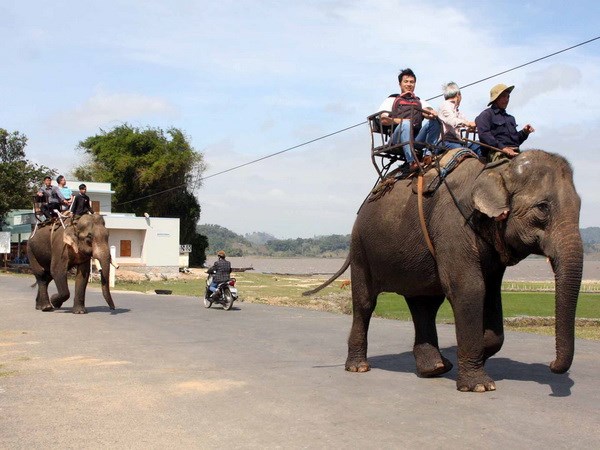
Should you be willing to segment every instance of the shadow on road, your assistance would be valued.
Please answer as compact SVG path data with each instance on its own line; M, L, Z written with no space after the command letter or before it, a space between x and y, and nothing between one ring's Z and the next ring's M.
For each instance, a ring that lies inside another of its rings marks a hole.
M116 308L115 310L111 310L106 306L94 306L92 307L86 307L88 314L101 312L104 313L108 312L112 315L127 313L131 311L131 309L125 308ZM55 312L65 313L72 314L72 307L63 307L59 310L55 310Z
M571 389L574 385L574 381L570 378L569 374L553 374L547 365L538 363L525 363L507 358L492 358L486 362L485 368L488 374L495 380L511 380L529 382L535 382L542 385L548 385L551 390L550 396L557 397L566 397L571 395ZM372 356L368 358L371 367L383 370L406 373L416 373L415 360L412 352L403 352L405 353ZM450 360L455 366L451 371L441 376L443 378L454 379L457 365L456 358L456 346L442 349L442 354Z
M552 373L547 365L539 363L525 363L512 360L508 358L491 358L486 364L486 370L491 377L496 380L509 380L524 381L528 382L533 381L543 385L548 385L552 391L550 396L557 397L566 397L571 395L571 389L574 385L574 381L570 377L568 372L564 374L556 374Z

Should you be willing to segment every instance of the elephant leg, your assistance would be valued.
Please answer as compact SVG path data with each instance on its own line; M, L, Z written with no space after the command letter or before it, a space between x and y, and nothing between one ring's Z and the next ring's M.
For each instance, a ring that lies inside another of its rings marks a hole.
M50 273L46 271L36 258L35 254L29 252L30 267L33 275L35 276L37 288L36 301L36 310L48 311L52 311L53 309L48 296L48 284L52 281L52 277Z
M375 293L370 282L370 278L367 274L365 270L357 267L353 264L351 267L352 291L353 311L353 320L348 342L348 355L345 367L347 371L356 372L365 372L370 370L370 366L367 360L367 335L371 317L376 305L377 299L377 293Z
M493 286L490 282L487 284L483 318L484 322L484 361L498 352L501 348L504 341L503 316L501 298L501 276L499 280L494 280Z
M55 310L49 299L48 290L48 286L52 279L50 275L44 273L40 276L36 275L36 283L38 289L36 299L36 310L41 310L46 312Z
M495 390L495 383L487 374L484 369L483 315L485 295L485 286L481 283L474 282L470 285L462 285L455 290L449 299L453 308L455 318L458 349L458 368L457 389L461 391L482 392ZM476 280L477 276L472 276L471 280Z
M69 299L70 293L68 288L67 275L66 271L64 274L60 274L54 278L57 289L57 293L51 297L51 302L52 306L56 309L60 309L62 305L65 301Z
M85 294L89 278L90 272L90 265L89 261L77 266L77 272L75 286L74 304L72 312L75 314L83 314L87 313L85 306Z
M453 365L449 360L442 356L439 350L437 331L435 322L437 313L444 300L445 296L439 296L435 297L414 297L406 298L412 317L415 330L415 340L413 351L415 357L418 377L431 377L440 375L447 372L452 369Z

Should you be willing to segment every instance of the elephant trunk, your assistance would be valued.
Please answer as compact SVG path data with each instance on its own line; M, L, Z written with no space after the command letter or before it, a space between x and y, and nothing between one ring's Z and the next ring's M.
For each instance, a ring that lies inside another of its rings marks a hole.
M556 358L550 365L551 371L555 373L565 373L571 366L574 353L575 327L575 319L577 302L580 289L583 266L583 248L579 229L567 233L559 232L560 237L555 248L549 255L555 276L555 312Z
M101 278L101 283L103 296L108 305L111 310L115 310L115 306L110 292L109 283L109 273L111 265L111 258L110 253L103 253L96 258L100 261L101 268L100 272Z

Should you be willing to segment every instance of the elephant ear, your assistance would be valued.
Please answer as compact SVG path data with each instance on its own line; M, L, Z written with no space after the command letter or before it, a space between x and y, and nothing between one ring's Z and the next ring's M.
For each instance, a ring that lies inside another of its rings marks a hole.
M506 218L510 210L509 205L509 194L507 189L501 172L494 170L486 170L476 179L472 192L472 198L475 209L491 218L498 220L502 220Z
M75 226L67 226L64 231L63 236L63 242L67 245L72 248L75 253L78 253L78 241L77 239Z

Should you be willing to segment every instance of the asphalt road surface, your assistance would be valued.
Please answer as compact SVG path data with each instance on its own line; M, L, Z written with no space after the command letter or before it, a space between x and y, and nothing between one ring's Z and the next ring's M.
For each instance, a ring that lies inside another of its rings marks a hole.
M307 310L236 302L230 312L217 307L205 310L197 298L114 292L116 311L110 312L97 289L88 291L88 315L70 314L71 300L59 311L46 313L34 310L35 291L29 287L34 279L0 274L0 447L10 449L55 448L349 448L600 448L599 342L577 340L575 361L568 375L553 375L546 365L554 358L554 338L514 332L508 332L503 350L486 365L499 390L482 394L457 392L455 385L456 368L438 379L418 379L411 354L413 334L411 323L379 319L371 321L369 355L373 370L362 375L343 371L351 317ZM439 326L442 352L455 364L456 351L453 325Z

